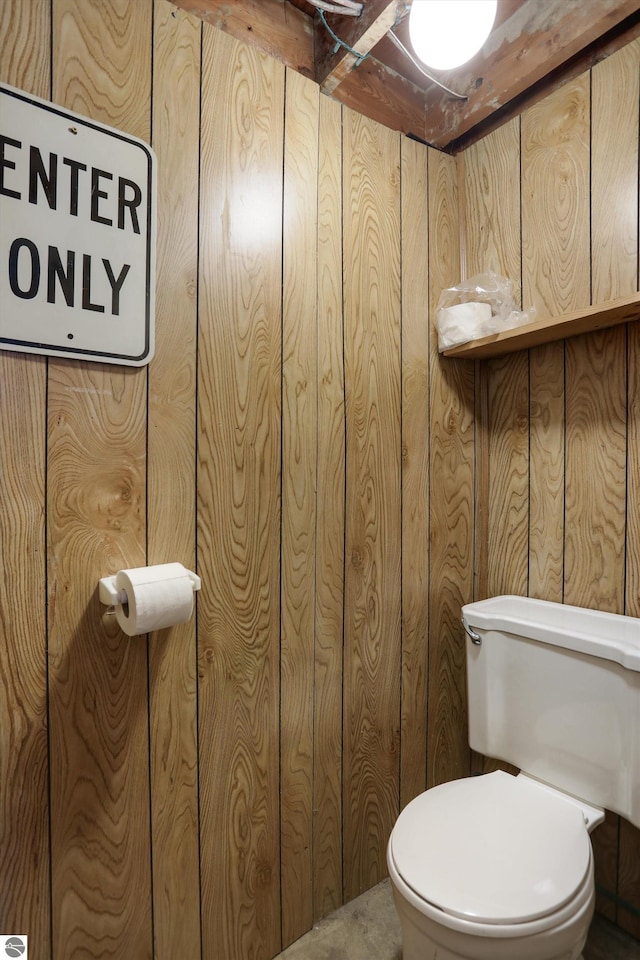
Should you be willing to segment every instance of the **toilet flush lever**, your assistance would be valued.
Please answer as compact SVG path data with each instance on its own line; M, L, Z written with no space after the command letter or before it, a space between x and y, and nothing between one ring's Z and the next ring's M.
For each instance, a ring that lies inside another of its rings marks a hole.
M471 640L475 645L481 645L482 641L481 637L466 621L462 616L461 621L464 629L467 634Z

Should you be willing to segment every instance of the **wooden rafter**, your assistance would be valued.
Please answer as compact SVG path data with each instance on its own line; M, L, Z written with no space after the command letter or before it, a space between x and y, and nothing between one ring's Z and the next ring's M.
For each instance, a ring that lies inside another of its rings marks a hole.
M393 26L405 4L394 0L370 0L364 6L361 16L357 18L335 16L326 18L329 24L346 46L337 45L330 33L326 30L319 17L315 17L315 34L316 50L315 77L325 93L332 93L363 57L366 57L377 44Z
M462 136L508 102L531 88L543 78L630 18L637 17L640 10L640 0L547 0L536 2L524 3L505 23L494 30L481 52L470 63L468 67L438 75L443 81L468 95L467 101L454 100L435 87L428 88L425 104L425 126L424 139L435 146L444 147Z
M324 93L391 128L416 136L437 148L456 151L480 136L510 114L539 97L565 79L611 53L640 34L640 0L501 0L496 26L481 52L462 69L437 75L449 87L467 96L466 101L456 100L428 80L384 38L398 22L397 32L408 45L406 23L400 23L410 5L404 0L366 0L359 18L326 13L326 22L347 47L337 44L323 25L316 9L304 0L172 0L175 5L283 62L287 66L319 83Z
M244 0L233 2L226 0L171 0L175 5L231 35L261 50L305 76L315 78L313 45L313 20L295 6L282 0Z

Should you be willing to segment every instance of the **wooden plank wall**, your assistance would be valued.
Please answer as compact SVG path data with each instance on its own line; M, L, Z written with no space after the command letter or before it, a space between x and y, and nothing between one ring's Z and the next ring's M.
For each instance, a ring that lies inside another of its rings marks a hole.
M478 513L476 554L479 565L477 596L511 592L638 616L640 608L639 524L640 496L638 393L639 322L478 364ZM640 92L640 42L635 41L466 151L460 159L465 205L467 276L488 268L512 277L523 303L551 316L638 290L638 124ZM640 936L640 831L610 815L593 836L597 857L598 909L636 936Z
M386 875L385 844L399 809L429 783L468 771L458 604L472 596L467 555L473 524L473 365L443 363L428 319L441 285L459 276L457 163L320 97L315 84L161 0L7 0L0 5L1 79L151 141L158 158L157 356L143 370L0 352L1 484L0 671L0 931L27 933L34 960L89 958L268 960L323 916ZM178 559L204 578L195 618L178 628L128 640L97 600L97 579L122 567Z
M0 735L1 857L4 876L1 887L0 922L3 931L30 933L39 945L37 953L44 958L51 954L50 919L51 914L49 789L46 624L46 540L45 507L47 438L47 359L0 352L0 441L2 445L0 480L3 504L12 504L12 510L0 509L0 545L2 552L2 574L0 578L0 625L3 631L0 646ZM50 5L46 2L0 7L0 34L2 38L1 78L45 98L50 96Z
M1 487L0 670L0 931L28 933L35 960L115 957L268 960L325 915L384 876L387 835L401 807L428 785L469 773L460 604L482 593L515 590L640 611L639 325L477 367L440 358L431 319L440 290L487 261L514 276L524 298L555 310L637 288L637 45L628 47L456 160L405 139L319 95L314 83L160 0L8 0L0 5L1 79L150 140L158 156L157 352L150 366L139 370L0 352ZM97 602L96 580L120 567L173 559L197 568L204 580L194 619L178 628L129 641ZM598 840L602 908L632 930L638 887L637 831L611 817Z

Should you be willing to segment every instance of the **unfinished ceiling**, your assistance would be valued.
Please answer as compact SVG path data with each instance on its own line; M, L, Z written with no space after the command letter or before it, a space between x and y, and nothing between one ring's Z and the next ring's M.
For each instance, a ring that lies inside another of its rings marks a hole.
M499 0L495 27L481 51L470 62L453 71L434 73L440 81L464 99L454 97L426 78L387 36L391 29L409 50L408 15L411 3L404 0L366 0L360 17L326 13L326 23L346 46L338 46L321 20L316 7L304 0L172 0L177 5L230 34L261 49L298 72L317 81L326 94L385 125L453 153L489 131L558 84L605 57L640 34L640 0Z

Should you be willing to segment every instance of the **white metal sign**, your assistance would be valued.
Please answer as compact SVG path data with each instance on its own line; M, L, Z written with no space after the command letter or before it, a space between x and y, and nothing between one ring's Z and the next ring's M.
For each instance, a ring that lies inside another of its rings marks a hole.
M143 141L6 85L0 84L0 349L36 353L137 366L150 362L154 347L156 201L154 152Z

